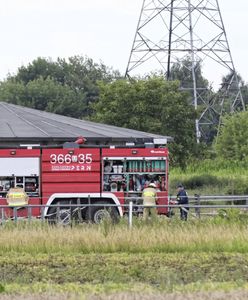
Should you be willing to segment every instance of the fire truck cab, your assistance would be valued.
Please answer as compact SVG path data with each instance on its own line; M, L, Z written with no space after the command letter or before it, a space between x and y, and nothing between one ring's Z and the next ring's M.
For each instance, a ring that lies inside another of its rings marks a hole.
M31 213L34 218L43 215L51 221L59 221L65 224L70 222L72 218L82 221L86 220L99 223L106 214L110 215L114 220L128 212L128 207L124 205L131 200L138 204L142 204L141 195L143 190L151 181L157 185L158 205L168 205L168 149L164 147L124 147L120 148L116 146L104 147L81 145L74 143L65 143L63 147L39 148L25 147L27 148L0 149L0 204L9 206L1 209L6 218L13 217L13 208L18 206L17 215L24 218L30 212L29 205L31 205ZM158 209L158 214L167 214L168 210L165 206ZM23 196L27 200L27 204L19 204ZM142 208L138 207L135 212L142 213ZM46 205L41 212L41 205ZM107 207L110 203L114 206ZM68 207L73 204L73 208Z

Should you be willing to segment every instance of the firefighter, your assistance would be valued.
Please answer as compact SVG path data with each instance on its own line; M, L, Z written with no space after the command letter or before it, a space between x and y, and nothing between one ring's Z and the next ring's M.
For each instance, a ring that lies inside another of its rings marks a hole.
M142 193L143 205L144 207L143 212L143 216L144 220L147 220L150 215L153 219L156 216L157 212L156 213L156 208L154 207L156 204L157 198L156 187L155 183L149 183L148 187L144 188L143 192Z
M182 184L178 184L177 187L177 202L179 205L183 205L184 204L188 205L188 195ZM189 208L187 207L182 207L184 206L180 207L180 216L181 220L187 221L188 213Z

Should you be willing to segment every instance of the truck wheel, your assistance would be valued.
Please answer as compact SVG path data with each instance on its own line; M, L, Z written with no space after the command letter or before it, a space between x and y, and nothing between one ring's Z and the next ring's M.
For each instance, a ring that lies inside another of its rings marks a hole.
M75 215L75 211L71 211L70 207L69 206L67 207L58 207L60 208L55 207L51 207L48 211L48 216L47 216L49 224L57 224L65 226L67 226L71 224L72 219L74 219L76 214ZM62 201L57 204L60 204L65 205L70 203L66 201Z
M96 202L97 206L93 206L88 208L86 214L86 220L90 221L94 223L99 224L105 219L110 219L113 223L117 223L119 219L119 215L117 209L114 207L107 206L106 204L109 204L109 202Z

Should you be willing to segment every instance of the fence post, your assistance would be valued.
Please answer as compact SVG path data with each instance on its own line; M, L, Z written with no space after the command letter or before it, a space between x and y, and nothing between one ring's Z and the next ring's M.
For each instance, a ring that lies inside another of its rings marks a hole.
M170 193L168 196L168 217L171 218L175 213L170 205L171 204L173 203L171 203L172 197L172 196ZM174 200L173 204L175 202Z
M128 221L129 229L133 228L132 227L132 222L133 208L133 202L131 199L129 202L129 210Z
M200 205L200 195L198 194L193 195L195 196L195 199L196 205ZM200 214L200 209L201 208L197 207L195 209L196 216L200 219L201 215Z
M88 206L89 212L89 220L91 223L92 218L91 217L91 202L90 195L88 195L88 202L89 208Z
M32 209L29 205L28 208L28 222L30 225L32 213Z
M82 215L81 206L80 198L77 198L77 202L78 208L77 206L78 211L77 209L78 214L78 218L80 223L84 222L83 221Z
M71 229L73 225L72 223L73 219L73 211L72 206L72 202L70 199L70 225Z
M14 213L14 221L16 225L17 223L17 207L14 207L13 211Z
M60 208L60 202L57 203L58 206L56 208L56 216L57 224L59 223L59 219L61 218L59 218L61 206Z
M5 223L5 219L4 208L2 208L1 211L1 224L4 224Z
M43 223L45 219L44 212L44 206L42 206L41 209L41 217L42 223Z

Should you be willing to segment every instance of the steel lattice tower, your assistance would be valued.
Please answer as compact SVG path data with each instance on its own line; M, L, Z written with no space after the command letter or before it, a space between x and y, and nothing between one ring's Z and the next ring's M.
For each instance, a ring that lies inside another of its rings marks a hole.
M167 79L171 81L172 68L177 64L183 64L190 75L190 83L180 88L189 90L192 94L192 103L200 115L195 122L197 142L199 142L201 138L206 141L211 139L210 135L216 134L220 121L220 116L225 112L234 112L238 110L244 110L245 106L240 89L240 83L235 69L220 10L218 0L143 0L143 3L128 63L126 71L126 76L130 77L155 71L163 72ZM218 80L217 92L213 93L209 87L203 86L197 80L197 72L201 68L206 79L212 84Z

